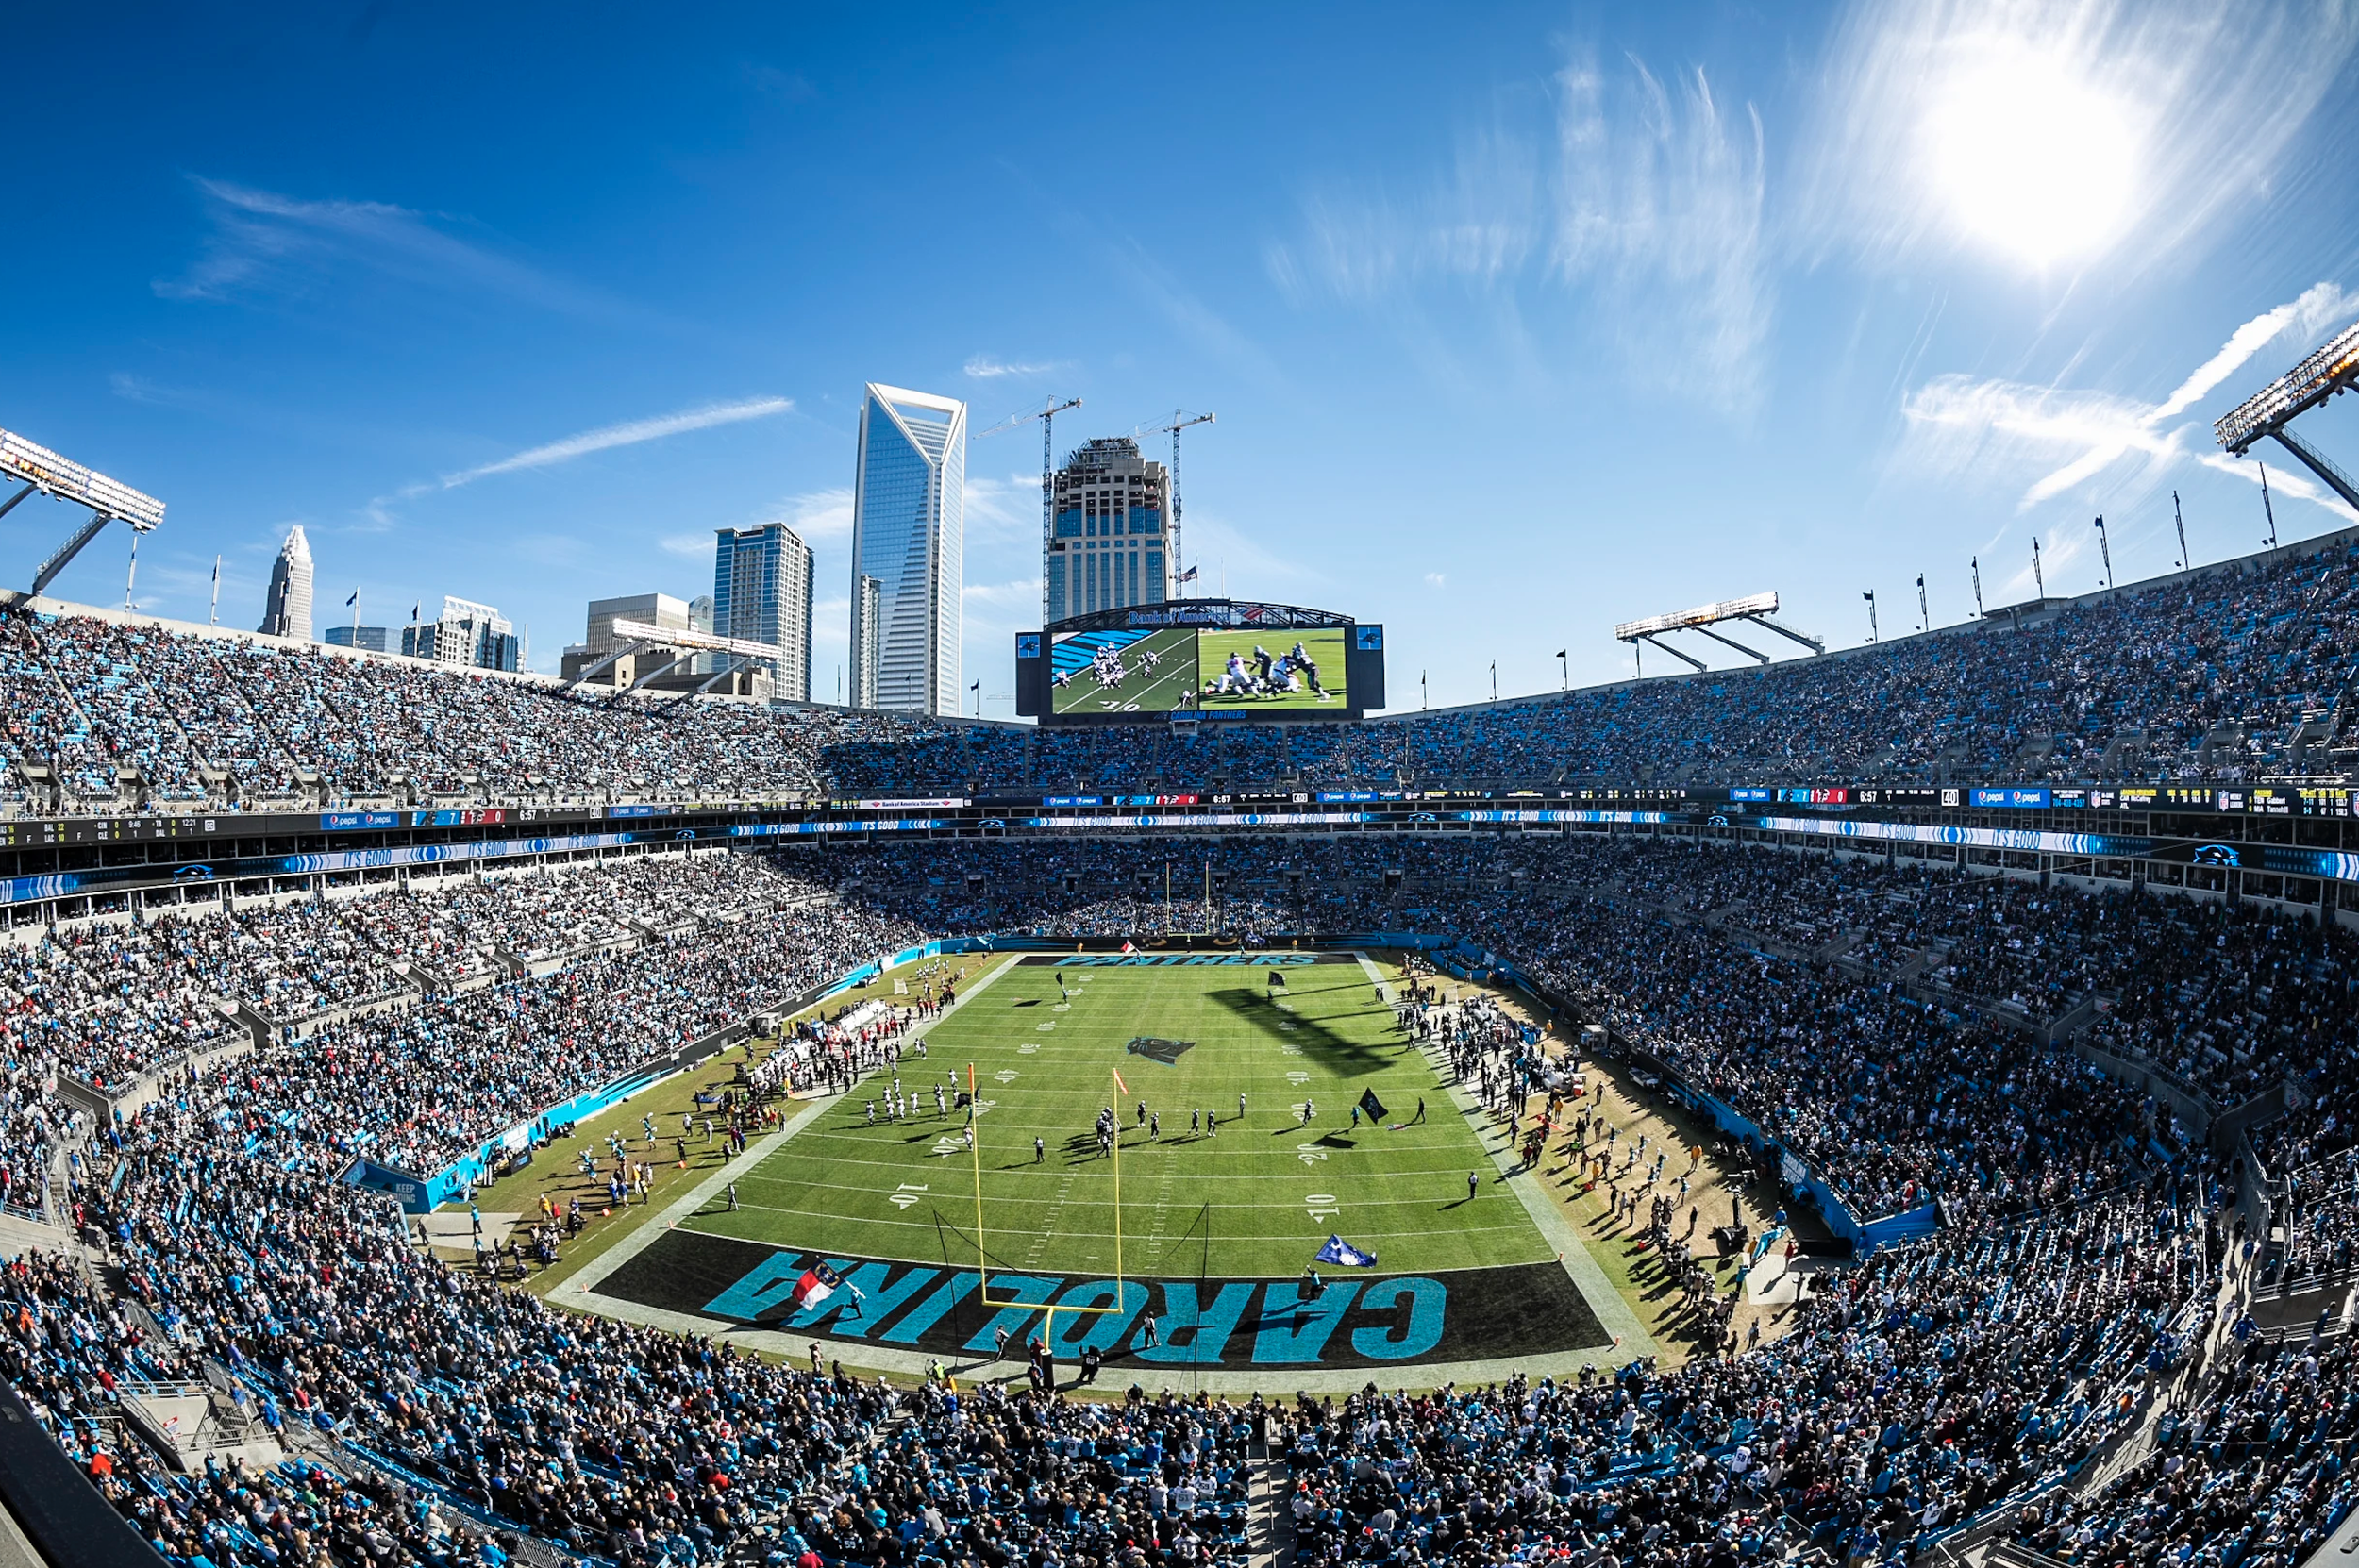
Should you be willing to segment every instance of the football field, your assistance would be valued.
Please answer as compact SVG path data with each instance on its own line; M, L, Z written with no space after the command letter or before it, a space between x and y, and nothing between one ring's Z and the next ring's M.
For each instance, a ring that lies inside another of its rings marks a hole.
M1057 659L1058 672L1067 676L1067 683L1053 691L1052 709L1055 713L1163 712L1179 707L1193 695L1196 673L1196 632L1189 630L1090 634L1067 640L1064 646L1076 650ZM1102 684L1079 650L1101 645L1119 649L1125 675L1119 684Z
M1300 955L1278 968L1227 955L1131 960L1033 955L995 967L956 1010L918 1032L928 1055L905 1047L898 1073L912 1113L897 1122L886 1114L890 1072L873 1075L737 1181L738 1209L710 1203L679 1227L818 1253L973 1266L979 1162L982 1225L993 1269L1114 1272L1116 1159L1101 1151L1093 1125L1102 1107L1118 1109L1122 1270L1131 1276L1282 1276L1301 1271L1331 1232L1376 1257L1383 1272L1432 1272L1546 1261L1554 1256L1418 1050L1395 1031L1393 1010L1351 955ZM966 1114L955 1102L973 1063L979 1161L965 1142ZM1353 1106L1370 1090L1387 1114L1354 1124ZM1138 1125L1142 1102L1161 1128Z

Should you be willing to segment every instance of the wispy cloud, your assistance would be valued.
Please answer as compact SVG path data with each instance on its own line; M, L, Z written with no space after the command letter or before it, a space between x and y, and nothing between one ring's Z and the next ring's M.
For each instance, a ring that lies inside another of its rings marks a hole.
M2283 465L2268 476L2267 485L2271 494L2289 496L2318 506L2349 521L2359 522L2359 513L2340 498L2287 465ZM2222 453L2206 453L2199 459L2203 466L2236 476L2257 487L2261 482L2257 463L2234 459Z
M1764 255L1764 137L1757 110L1726 105L1700 69L1667 82L1632 58L1627 75L1610 77L1593 62L1571 61L1559 75L1559 183L1552 265L1567 281L1594 281L1607 297L1631 364L1660 384L1700 387L1723 408L1748 408L1763 392L1763 354L1774 301ZM1695 378L1687 369L1698 363L1713 366L1712 375Z
M854 496L850 487L834 487L791 496L776 513L777 519L787 523L807 543L848 538L852 531Z
M1006 362L983 354L975 354L962 366L963 374L972 379L995 379L1011 376L1021 377L1048 374L1071 368L1072 361Z
M2158 465L2179 460L2189 448L2188 429L2171 425L2242 368L2256 354L2288 333L2304 343L2359 309L2359 299L2324 281L2289 302L2249 320L2159 404L2115 394L1954 375L1936 377L1907 397L1902 409L1910 424L1916 457L1929 469L1954 474L1978 466L2039 464L2046 469L2022 493L2017 511L2025 510L2082 485L2126 459L2137 457Z
M1429 585L1436 589L1444 589L1447 584L1447 574L1429 572L1423 575L1423 580Z
M1287 378L1277 361L1263 346L1213 308L1135 241L1127 241L1108 248L1108 259L1146 302L1167 321L1172 327L1237 372L1268 386L1284 386Z
M969 475L963 500L969 539L984 541L1037 539L1041 527L1042 490L1038 475L1017 474L1002 478L985 475Z
M593 453L664 439L673 436L786 413L795 407L791 399L772 396L729 403L710 404L667 414L594 428L442 477L438 487L446 491L500 474L555 466Z
M1542 363L1514 302L1527 291L1567 291L1582 295L1639 381L1739 411L1758 401L1774 298L1765 251L1763 128L1751 106L1728 104L1700 69L1665 78L1633 57L1610 68L1576 52L1553 77L1545 120L1502 109L1459 135L1453 158L1423 181L1388 189L1344 182L1306 195L1297 235L1264 248L1264 270L1297 305L1331 301L1382 309L1390 325L1424 358L1450 337L1408 306L1443 288L1488 304L1512 353L1528 365ZM1715 366L1708 378L1682 373L1698 360Z
M979 605L994 609L1023 608L1036 609L1040 602L1041 587L1038 577L1029 577L1000 583L962 585L962 602L971 609Z
M1305 197L1299 238L1267 247L1263 260L1274 281L1297 303L1321 294L1362 305L1391 300L1406 288L1443 281L1483 288L1511 282L1544 246L1546 201L1537 139L1505 118L1461 133L1451 163L1419 190L1400 192L1339 183Z
M198 177L192 180L211 225L195 259L179 275L154 280L153 291L165 299L211 302L310 292L338 272L359 272L439 291L484 294L562 313L606 320L655 319L641 308L447 231L461 225L447 217L376 201L300 198L220 180Z

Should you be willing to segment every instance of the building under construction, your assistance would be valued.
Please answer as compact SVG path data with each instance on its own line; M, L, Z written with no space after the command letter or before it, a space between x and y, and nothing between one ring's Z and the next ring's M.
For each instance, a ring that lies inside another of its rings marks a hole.
M1044 575L1046 625L1101 610L1164 602L1172 596L1172 483L1163 464L1144 459L1137 442L1128 437L1096 438L1074 451L1053 477L1051 519L1045 542Z

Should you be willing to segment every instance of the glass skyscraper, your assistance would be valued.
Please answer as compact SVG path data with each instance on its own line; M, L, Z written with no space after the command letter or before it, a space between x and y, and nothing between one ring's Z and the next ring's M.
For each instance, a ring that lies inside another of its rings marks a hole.
M861 417L854 503L850 645L855 663L853 689L856 706L952 716L960 711L965 405L955 400L872 383L866 387Z
M814 557L809 546L784 523L770 523L752 528L717 528L714 588L711 602L711 629L714 634L777 645L785 651L785 659L770 661L774 695L787 701L809 702Z

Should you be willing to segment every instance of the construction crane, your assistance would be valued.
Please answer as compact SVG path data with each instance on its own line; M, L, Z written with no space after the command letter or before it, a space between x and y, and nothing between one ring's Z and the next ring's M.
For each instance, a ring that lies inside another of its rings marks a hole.
M1081 407L1082 399L1076 397L1060 402L1052 396L1046 399L1042 409L1023 411L980 433L979 438L1016 427L1036 418L1043 425L1042 501L1043 509L1043 561L1041 577L1045 616L1047 609L1047 555L1053 532L1053 454L1052 432L1054 416L1058 413Z
M1182 568L1181 542L1180 459L1180 432L1195 425L1214 423L1215 415L1210 412L1190 416L1184 410L1175 409L1173 424L1159 428L1171 436L1172 451L1170 469L1172 488L1172 514L1170 531L1170 548L1175 594L1187 580Z

